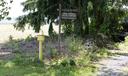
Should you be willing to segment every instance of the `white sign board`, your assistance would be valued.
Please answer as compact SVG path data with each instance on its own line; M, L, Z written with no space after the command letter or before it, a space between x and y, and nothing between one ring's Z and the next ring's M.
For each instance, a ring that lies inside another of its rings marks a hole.
M73 19L73 20L77 18L77 17L76 13L71 12L73 13L69 12L63 12L62 15L62 19Z

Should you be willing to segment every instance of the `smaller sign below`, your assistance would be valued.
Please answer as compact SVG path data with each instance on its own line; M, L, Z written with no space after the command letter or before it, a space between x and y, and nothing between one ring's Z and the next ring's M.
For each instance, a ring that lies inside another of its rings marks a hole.
M78 12L78 10L76 9L62 9L63 12Z
M63 12L62 15L62 19L72 19L73 20L77 18L77 14L72 12L73 13L69 12Z
M78 9L63 9L60 11L65 12L79 12ZM59 9L56 10L59 11Z

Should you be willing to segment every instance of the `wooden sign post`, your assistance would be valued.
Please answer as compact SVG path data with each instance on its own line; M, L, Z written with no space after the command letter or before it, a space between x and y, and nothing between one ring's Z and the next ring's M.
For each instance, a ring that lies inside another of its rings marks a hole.
M59 12L59 32L58 39L59 47L59 51L61 51L61 20L64 19L68 19L73 20L77 18L76 12L78 12L78 10L76 9L62 9L62 4L63 0L60 0L59 7L59 9L57 9Z
M62 10L62 6L60 1L59 8L59 32L58 39L59 47L59 51L61 51L61 22L62 12L61 14Z

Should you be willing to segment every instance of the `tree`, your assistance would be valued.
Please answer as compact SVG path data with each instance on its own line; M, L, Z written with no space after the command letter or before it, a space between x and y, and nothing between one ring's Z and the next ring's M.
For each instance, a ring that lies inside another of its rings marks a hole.
M0 0L0 21L6 17L8 16L10 7L8 5L7 7L8 3L6 1L2 0ZM11 3L14 1L10 0L10 4ZM11 18L6 18L9 19Z
M113 33L118 32L121 30L121 26L119 22L120 21L121 21L124 16L125 16L126 12L122 10L121 11L122 6L127 4L128 1L126 0L63 0L62 8L65 9L65 8L72 9L77 9L79 10L77 19L71 22L72 21L67 20L63 20L62 23L62 24L66 25L64 27L67 29L64 31L70 34L73 33L82 36L84 36L88 34L93 34L98 33L109 34ZM50 19L52 23L58 16L58 11L56 10L60 7L58 5L60 1L60 0L28 0L25 2L21 4L24 6L24 12L29 11L29 13L28 15L20 16L18 19L18 23L14 25L18 29L23 29L25 25L29 23L34 29L37 33L40 29L40 27L44 22L45 21L44 18L47 17L48 17L48 22ZM74 24L74 29L72 25L72 24Z

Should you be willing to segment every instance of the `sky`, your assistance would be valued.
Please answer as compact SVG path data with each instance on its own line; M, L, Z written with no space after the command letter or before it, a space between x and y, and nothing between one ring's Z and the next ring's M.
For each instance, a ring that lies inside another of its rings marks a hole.
M0 23L11 23L15 22L15 19L19 16L24 15L24 12L22 11L23 9L23 5L22 7L21 3L27 0L13 0L13 3L12 3L7 6L11 6L11 9L9 11L9 17L13 18L12 19L11 21L7 21L7 20L0 21ZM11 0L6 0L8 2Z
M8 12L10 12L9 16L13 18L15 18L24 14L22 11L23 10L23 6L20 4L26 0L13 0L13 3L9 5L11 5L11 10ZM9 1L10 1L11 0L9 0Z

